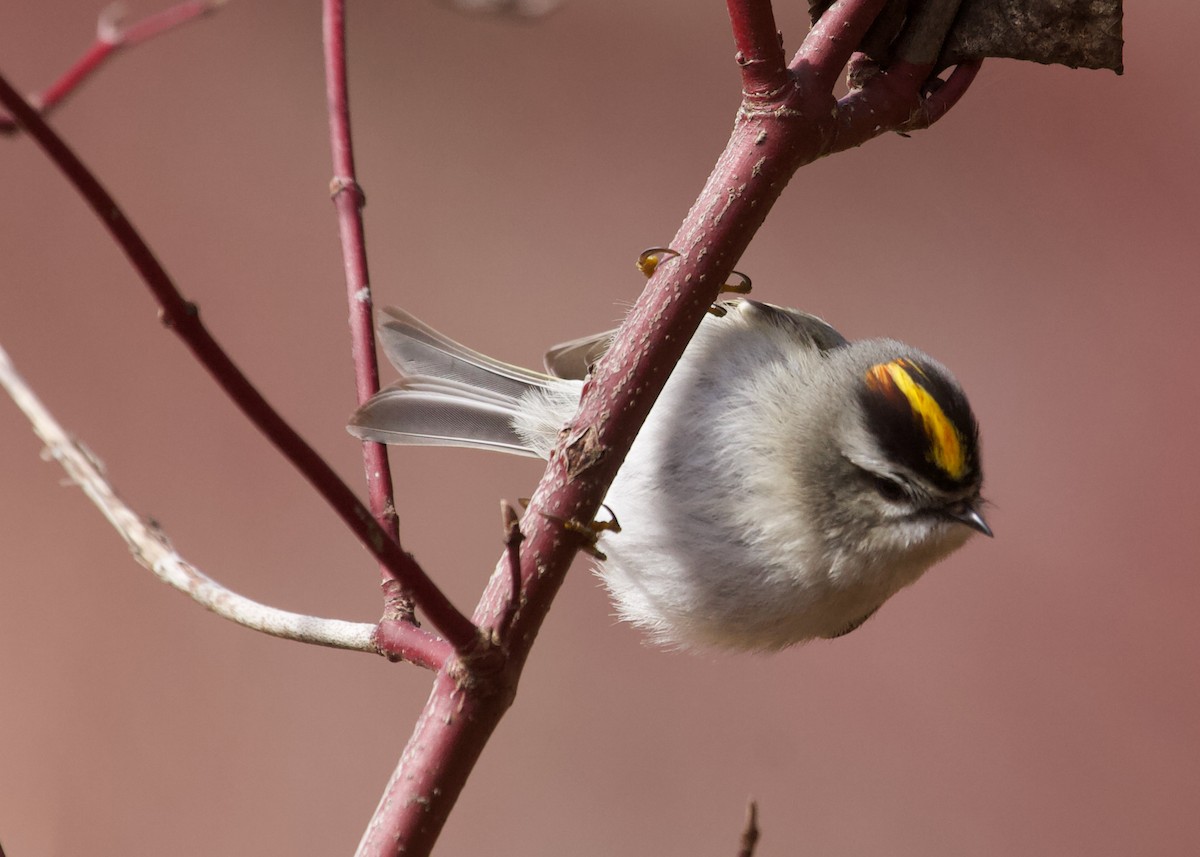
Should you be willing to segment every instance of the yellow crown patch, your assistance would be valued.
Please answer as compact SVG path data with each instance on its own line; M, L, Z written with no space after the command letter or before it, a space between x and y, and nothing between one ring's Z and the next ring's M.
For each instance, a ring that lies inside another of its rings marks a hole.
M866 379L868 386L885 393L898 392L906 399L913 413L919 418L923 431L929 442L928 459L936 466L954 480L962 479L967 466L963 439L959 431L946 415L938 401L913 376L926 377L921 367L903 357L889 362L875 365L867 371Z

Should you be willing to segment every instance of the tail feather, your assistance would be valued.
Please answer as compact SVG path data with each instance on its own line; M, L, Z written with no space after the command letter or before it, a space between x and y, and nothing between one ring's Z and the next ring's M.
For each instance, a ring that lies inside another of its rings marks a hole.
M351 434L362 439L391 444L458 446L495 450L530 456L536 455L513 427L523 398L533 390L545 388L550 377L491 359L452 340L399 309L387 308L381 312L387 317L378 327L381 344L400 376L399 380L373 397L354 414L348 427Z
M378 325L380 341L389 359L403 377L421 376L460 382L474 389L494 393L510 401L518 400L531 387L545 387L549 377L543 374L501 362L473 350L445 336L404 311L396 308L387 308L381 311L388 319Z
M455 393L406 389L402 382L381 392L356 412L347 430L361 439L390 444L439 446L456 446L496 450L535 457L511 426L515 413L512 407L481 399L469 399Z

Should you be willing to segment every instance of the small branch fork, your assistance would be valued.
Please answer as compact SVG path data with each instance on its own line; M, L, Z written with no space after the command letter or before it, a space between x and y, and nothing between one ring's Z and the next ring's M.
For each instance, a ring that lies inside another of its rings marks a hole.
M196 20L224 4L228 0L188 0L129 24L123 23L124 10L120 4L114 4L106 8L99 16L95 41L81 57L56 81L40 93L28 97L28 102L44 115L48 115L120 50L137 45L185 24ZM14 134L21 126L12 116L0 114L0 134Z
M392 622L383 626L303 615L263 605L221 586L179 555L171 545L169 539L155 523L138 515L119 498L95 457L64 430L15 369L6 353L0 348L0 385L28 418L36 434L45 445L45 454L60 464L72 482L79 486L128 544L136 561L166 582L216 614L251 629L285 639L331 647L380 654L393 659L409 660L431 669L439 669L449 655L449 646L443 642L424 639L413 625Z

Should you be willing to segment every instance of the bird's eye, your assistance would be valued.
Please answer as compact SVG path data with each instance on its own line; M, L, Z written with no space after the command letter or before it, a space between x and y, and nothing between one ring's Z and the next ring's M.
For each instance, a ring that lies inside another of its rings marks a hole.
M909 493L901 483L893 479L875 474L868 473L872 486L881 497L889 502L898 503L909 499Z

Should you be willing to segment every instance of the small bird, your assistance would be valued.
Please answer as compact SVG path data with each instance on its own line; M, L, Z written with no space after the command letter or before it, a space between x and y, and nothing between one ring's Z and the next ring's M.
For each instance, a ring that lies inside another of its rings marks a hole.
M816 638L835 638L858 628L889 598L964 543L972 533L993 534L979 511L982 477L977 423L961 387L945 367L919 350L888 338L849 342L826 322L805 313L747 299L722 302L703 320L639 433L603 503L620 524L597 533L598 571L622 616L668 647L771 651ZM546 458L577 407L586 371L610 343L612 332L567 343L547 353L547 374L508 365L468 349L401 310L385 309L378 328L381 344L401 378L360 407L347 428L357 438L392 444L464 446Z

